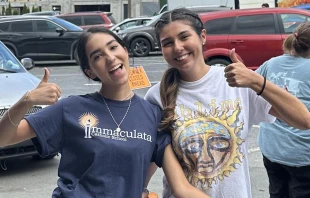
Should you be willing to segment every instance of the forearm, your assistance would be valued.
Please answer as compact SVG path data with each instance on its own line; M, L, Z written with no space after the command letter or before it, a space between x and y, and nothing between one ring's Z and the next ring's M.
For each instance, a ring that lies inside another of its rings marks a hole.
M27 104L26 93L22 98L7 111L4 115L0 121L0 147L6 146L13 143L13 140L16 134L18 125L22 119L23 119L27 112L30 107L30 104Z
M267 80L266 85L261 95L261 96L271 104L273 108L281 118L285 120L288 124L294 127L301 129L310 129L310 114L308 110L304 104L297 98L285 90L272 83ZM251 88L258 93L262 89L264 78L260 75L255 78L257 83L253 83Z

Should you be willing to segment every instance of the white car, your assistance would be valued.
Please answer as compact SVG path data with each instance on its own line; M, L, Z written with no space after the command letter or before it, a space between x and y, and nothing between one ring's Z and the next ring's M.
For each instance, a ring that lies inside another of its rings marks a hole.
M27 71L33 68L34 64L33 60L29 58L25 58L20 61L16 58L10 50L0 41L0 95L1 93L0 102L0 120L5 112L14 104L28 91L33 89L40 83L40 79L33 75ZM27 140L17 144L4 147L0 147L0 165L2 169L6 170L5 160L13 158L28 156L32 156L37 159L41 159L40 158L31 140ZM29 110L27 114L35 113L46 106L34 106ZM44 159L50 159L56 156L56 153Z
M124 30L128 28L134 27L142 25L144 25L151 20L152 20L152 17L139 17L137 18L128 18L117 24L111 27L110 30L114 32L114 33L118 33L120 30Z

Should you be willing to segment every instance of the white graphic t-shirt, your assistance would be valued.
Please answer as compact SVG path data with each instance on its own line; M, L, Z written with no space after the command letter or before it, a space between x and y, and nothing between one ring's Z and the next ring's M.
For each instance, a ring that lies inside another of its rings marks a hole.
M213 198L251 198L250 178L248 166L247 147L247 138L248 132L253 125L262 122L273 122L275 118L268 114L271 105L252 90L247 88L235 88L229 87L224 76L224 67L211 67L209 71L204 77L197 81L193 82L188 82L182 81L179 88L175 111L175 116L177 119L174 130L172 132L172 145L181 164L188 180L192 185L200 189ZM153 103L162 106L159 94L159 83L150 89L146 95L146 99ZM164 177L164 187L163 198L174 197Z

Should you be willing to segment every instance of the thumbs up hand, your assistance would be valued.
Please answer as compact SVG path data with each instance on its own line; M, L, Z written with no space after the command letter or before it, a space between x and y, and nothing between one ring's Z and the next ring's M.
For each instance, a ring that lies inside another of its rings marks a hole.
M47 68L44 68L45 72L45 74L41 81L36 88L29 93L28 94L27 103L29 106L38 105L48 105L55 104L58 100L61 94L61 90L59 86L54 83L50 83L48 82L50 74L50 73Z
M254 72L246 67L238 58L236 54L235 49L231 49L233 50L230 50L230 56L232 63L229 65L224 69L226 81L228 82L229 86L234 87L250 87L250 86L252 82L252 77Z

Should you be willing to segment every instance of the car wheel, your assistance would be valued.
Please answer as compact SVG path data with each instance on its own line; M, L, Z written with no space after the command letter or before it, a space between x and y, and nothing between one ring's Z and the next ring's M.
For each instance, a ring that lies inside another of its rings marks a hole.
M78 58L77 48L75 48L74 52L73 57L76 62L77 65L80 65L79 56Z
M216 66L225 67L230 64L231 64L231 62L227 60L223 59L213 59L207 62L207 64L211 66Z
M150 51L151 46L149 41L147 39L143 38L137 38L133 40L131 44L131 50L134 56L139 57L143 57L148 55Z
M32 156L33 159L36 160L46 160L53 159L56 155L57 157L57 154L54 154L50 155L46 157L42 158L41 156L37 155Z

